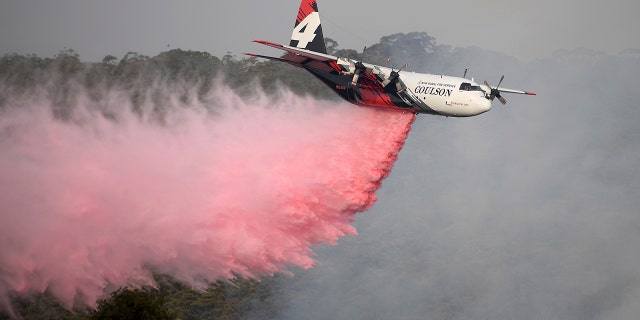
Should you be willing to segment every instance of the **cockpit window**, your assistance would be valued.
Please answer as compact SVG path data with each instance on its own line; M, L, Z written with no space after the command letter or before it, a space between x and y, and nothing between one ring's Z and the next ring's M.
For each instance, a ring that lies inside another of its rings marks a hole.
M481 87L479 86L472 86L471 83L462 83L460 86L460 90L469 91L483 91Z

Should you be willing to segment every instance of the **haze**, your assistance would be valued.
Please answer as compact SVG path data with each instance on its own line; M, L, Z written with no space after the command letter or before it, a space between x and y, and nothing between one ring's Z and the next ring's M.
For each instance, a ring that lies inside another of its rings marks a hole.
M535 97L509 95L506 108L494 101L494 109L478 117L464 119L418 116L392 171L378 192L379 200L372 209L357 216L354 226L360 235L339 240L338 245L316 248L318 265L308 271L298 271L271 300L281 302L282 319L636 319L640 313L640 213L640 169L640 137L636 79L640 71L639 54L617 55L626 48L640 48L639 2L630 1L553 3L549 1L521 3L502 1L399 1L387 2L319 0L325 35L338 41L343 48L357 48L377 42L380 37L399 32L426 31L440 43L463 47L474 46L513 55L525 62L474 48L448 51L431 57L428 71L459 75L469 67L469 76L495 83L505 73L504 86L534 91ZM215 55L267 50L250 42L253 38L287 42L299 0L260 2L193 2L143 1L88 4L82 1L6 1L0 13L0 40L3 52L31 52L50 57L64 47L73 48L86 60L100 60L107 54L122 57L128 50L150 55L172 48L208 51ZM589 50L572 50L583 47L608 53L603 55Z
M256 46L249 42L255 38L287 43L299 0L257 1L215 1L193 0L179 2L142 0L138 1L32 0L4 0L0 12L0 54L13 53L53 56L64 48L74 49L84 60L99 61L108 54L120 57L130 51L151 56L170 49L206 51L218 56L256 50ZM399 32L424 31L435 37L439 43L460 47L475 46L508 54L523 59L545 57L559 49L588 48L609 53L617 53L624 49L640 47L640 39L637 35L640 25L637 15L640 10L640 2L630 0L588 1L569 0L561 2L548 0L516 2L503 0L420 1L404 0L388 2L320 0L319 7L326 36L338 41L340 47L358 49L377 42L380 37Z

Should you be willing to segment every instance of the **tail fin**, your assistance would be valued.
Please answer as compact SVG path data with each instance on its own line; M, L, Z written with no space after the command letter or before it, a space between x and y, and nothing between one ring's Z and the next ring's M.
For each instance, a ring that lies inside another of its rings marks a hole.
M327 53L317 5L317 0L302 0L300 6L291 38L290 46L309 50L320 53Z

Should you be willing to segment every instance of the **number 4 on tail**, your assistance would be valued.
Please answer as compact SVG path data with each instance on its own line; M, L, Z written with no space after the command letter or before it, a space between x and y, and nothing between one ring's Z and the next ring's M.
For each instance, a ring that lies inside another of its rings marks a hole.
M310 12L294 29L290 40L298 40L296 47L301 48L306 48L309 43L313 42L316 35L316 31L320 24L319 12Z

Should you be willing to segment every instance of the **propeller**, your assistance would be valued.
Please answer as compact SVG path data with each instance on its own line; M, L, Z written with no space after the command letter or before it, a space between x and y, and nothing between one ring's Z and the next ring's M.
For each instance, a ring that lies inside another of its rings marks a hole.
M385 87L391 84L391 83L395 83L397 92L399 93L403 91L404 89L401 84L399 80L399 74L403 69L408 67L410 65L406 64L405 64L400 68L396 71L393 69L395 69L392 63L391 62L391 58L387 56L387 61L390 65L392 70L387 81L384 82Z
M354 75L352 79L351 85L354 86L357 84L359 77L364 70L366 70L366 68L362 62L361 61L357 61L355 64L355 68Z
M367 47L365 46L363 50L362 55L361 61L357 61L355 64L355 69L351 84L352 86L356 86L357 83L359 78L362 73L362 72L366 70L366 68L363 63Z
M484 81L484 85L488 87L490 89L490 93L487 96L488 99L492 101L497 97L500 102L504 105L507 103L506 99L501 96L499 88L500 85L504 79L504 75L502 75L495 89L490 86L486 80Z

